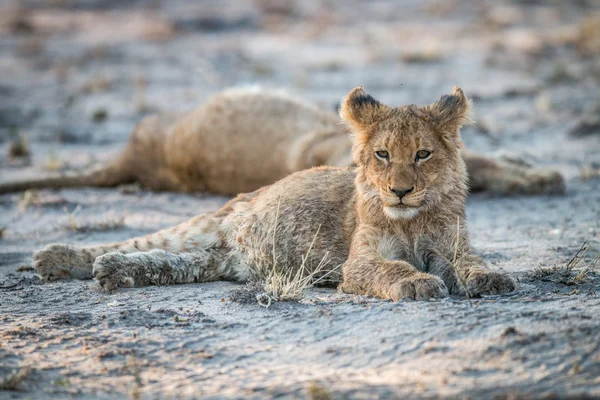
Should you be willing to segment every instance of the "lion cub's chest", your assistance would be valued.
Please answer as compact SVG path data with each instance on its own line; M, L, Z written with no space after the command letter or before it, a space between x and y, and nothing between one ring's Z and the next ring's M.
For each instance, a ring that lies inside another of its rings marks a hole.
M378 246L378 251L382 258L386 260L401 260L406 261L420 270L427 270L427 263L429 243L431 242L430 238L425 234L420 232L410 234L394 232L389 232L381 235Z

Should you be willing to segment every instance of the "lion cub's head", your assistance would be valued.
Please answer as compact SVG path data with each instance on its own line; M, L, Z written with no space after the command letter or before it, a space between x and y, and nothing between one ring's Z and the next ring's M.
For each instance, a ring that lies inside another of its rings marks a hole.
M467 176L460 152L462 145L459 134L460 126L470 122L471 104L460 88L455 87L450 95L442 96L440 100L428 106L422 107L411 105L393 108L380 103L359 87L352 90L340 106L340 115L353 132L353 158L358 167L357 186L362 195L367 198L379 198L385 214L392 219L410 219L423 211L448 199L448 194L458 194L464 198Z

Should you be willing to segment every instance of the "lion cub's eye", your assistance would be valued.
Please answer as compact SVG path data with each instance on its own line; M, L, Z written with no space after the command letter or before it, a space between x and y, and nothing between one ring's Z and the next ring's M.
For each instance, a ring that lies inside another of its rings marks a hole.
M376 151L375 154L378 158L383 159L387 159L389 158L389 154L388 152L384 150L379 150L381 151Z
M428 158L431 156L431 152L426 150L420 150L418 151L417 152L415 158L416 161L423 160Z

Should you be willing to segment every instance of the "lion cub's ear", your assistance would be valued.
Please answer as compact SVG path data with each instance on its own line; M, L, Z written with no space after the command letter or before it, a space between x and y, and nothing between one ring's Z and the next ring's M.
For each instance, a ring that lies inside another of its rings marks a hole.
M369 126L376 122L382 116L382 112L389 108L384 105L365 92L362 86L353 89L342 102L339 111L341 118L347 123L354 133L363 135L367 135L369 130Z
M445 135L452 137L458 137L459 129L464 125L468 125L474 123L471 117L472 111L472 105L471 100L467 98L462 90L456 85L450 95L444 95L436 102L428 106L429 112L433 121Z

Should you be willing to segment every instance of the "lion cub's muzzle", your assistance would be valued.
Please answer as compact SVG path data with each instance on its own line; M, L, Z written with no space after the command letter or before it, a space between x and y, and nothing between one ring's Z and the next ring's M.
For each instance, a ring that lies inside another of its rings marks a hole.
M389 188L389 192L393 193L386 193L384 202L388 206L396 206L419 207L425 199L426 189L417 189L413 188L406 190L402 190L393 188Z
M418 190L414 190L410 193L404 196L401 200L401 204L406 205L404 206L418 207L421 205L425 198L426 193L426 189L420 189Z

